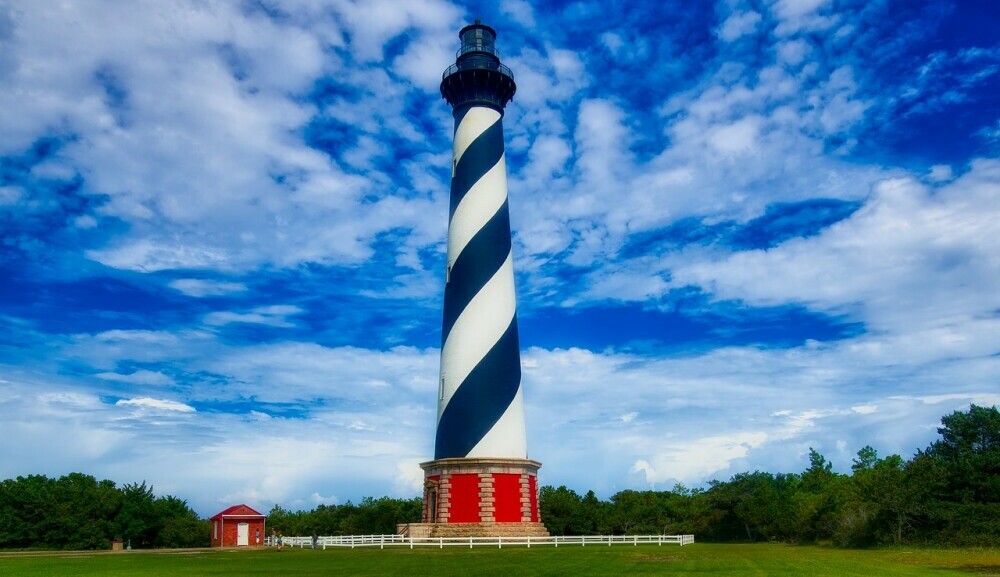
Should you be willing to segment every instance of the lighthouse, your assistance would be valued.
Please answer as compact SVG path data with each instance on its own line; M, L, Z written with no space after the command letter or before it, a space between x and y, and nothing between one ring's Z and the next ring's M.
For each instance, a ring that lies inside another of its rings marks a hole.
M434 460L420 464L425 473L423 524L418 532L431 536L548 535L539 519L537 473L541 463L528 459L525 429L503 128L504 108L517 91L512 71L502 64L495 46L496 30L477 21L458 32L461 42L454 64L444 70L440 93L453 110L454 128L440 374L437 399L437 421Z

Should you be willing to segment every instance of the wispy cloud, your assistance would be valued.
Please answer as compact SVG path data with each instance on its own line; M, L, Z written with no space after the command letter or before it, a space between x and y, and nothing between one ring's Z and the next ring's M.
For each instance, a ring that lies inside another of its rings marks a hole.
M206 315L204 321L207 325L220 326L235 323L267 325L277 327L291 327L295 325L288 319L288 317L300 314L304 311L297 306L289 305L269 305L271 306L258 307L250 311L241 313L229 311L217 311Z
M94 376L106 380L138 385L146 385L163 386L175 384L172 378L160 372L145 370L139 370L132 373L125 374L108 372L99 373Z
M245 284L235 282L215 281L200 279L185 278L169 281L169 286L189 296L197 297L220 296L235 293L245 292L247 288Z
M138 398L117 400L116 406L134 407L140 409L146 409L156 411L163 411L187 413L192 412L196 412L194 408L180 402L162 399L158 399L147 397L142 397Z

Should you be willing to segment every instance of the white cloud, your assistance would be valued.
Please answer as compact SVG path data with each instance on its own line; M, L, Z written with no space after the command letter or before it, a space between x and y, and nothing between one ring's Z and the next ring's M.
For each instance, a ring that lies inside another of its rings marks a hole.
M799 39L793 40L779 43L777 55L779 62L793 66L801 64L811 49L809 45L806 41Z
M996 291L982 291L982 287L996 285L1000 278L996 254L987 240L1000 236L1000 206L993 191L1000 176L1000 161L976 161L967 174L933 193L912 179L896 179L879 182L863 209L815 237L794 239L772 249L747 251L724 256L721 260L702 260L672 267L673 286L697 285L721 299L740 299L762 307L797 301L824 312L851 311L874 329L898 331L902 334L935 333L938 346L969 346L978 336L978 327L991 333L989 315L1000 306Z
M590 83L590 77L579 54L573 51L547 45L542 53L533 48L524 48L518 53L508 51L504 53L503 60L514 72L518 88L514 101L508 107L507 113L515 121L510 124L515 129L520 125L524 128L522 114L544 114L546 106L557 105L557 110Z
M953 174L951 165L936 165L932 166L928 178L934 182L940 182L950 180L953 178Z
M81 229L91 229L96 227L98 223L97 219L90 215L82 215L73 219L73 224L77 227Z
M767 441L767 435L759 432L739 433L740 434L687 439L653 448L657 452L651 463L641 458L633 465L632 472L642 472L647 483L651 486L668 481L679 480L704 479L715 473L728 469L733 461L746 457L750 450L759 447Z
M761 15L754 11L749 11L745 12L732 14L723 22L718 31L719 38L727 42L731 42L743 36L754 33L761 20Z
M625 47L625 40L620 35L613 32L606 32L601 35L601 42L613 56L617 56L621 49Z
M596 490L605 497L625 487L664 486L674 481L696 484L753 468L793 471L805 466L805 447L816 446L843 470L858 447L871 443L882 453L908 454L932 440L938 417L963 403L996 401L989 343L996 342L985 331L977 346L948 334L922 333L897 335L880 332L831 343L810 343L788 350L733 347L658 359L612 351L525 350L523 367L531 457L543 461L542 483ZM19 384L0 386L0 438L32 439L23 449L43 453L53 433L104 444L66 460L81 470L129 482L140 472L160 490L190 498L207 515L236 499L262 506L314 507L313 494L416 496L423 475L416 464L432 456L438 351L400 347L384 351L348 347L330 348L311 343L278 343L244 347L226 345L210 334L111 331L69 339L65 355L82 364L113 365L165 357L186 374L212 374L212 386L188 388L173 401L147 395L122 400L110 408L95 394L63 391L51 385ZM192 409L196 402L220 405L250 398L262 404L261 409L201 412ZM269 402L303 407L305 413L293 418L266 418ZM23 455L9 443L0 447L4 455ZM126 408L137 412L124 420L112 410ZM47 472L38 457L22 462ZM34 389L51 390L44 399L26 393ZM253 470L261 473L234 477L229 473ZM33 427L49 428L48 435L35 435ZM258 450L245 452L248 441Z
M175 401L145 397L118 400L115 404L119 406L135 407L141 409L147 409L157 411L163 411L187 413L195 412L194 408L186 404Z
M310 497L313 502L317 505L333 505L337 504L339 500L335 495L325 496L321 495L315 491Z
M397 494L410 495L422 495L424 482L424 471L418 466L422 459L406 459L397 463L397 473L395 479L395 487Z
M168 386L175 384L173 379L169 376L157 371L139 370L132 373L126 374L106 372L99 373L94 375L101 379L137 385Z
M228 269L228 256L225 252L194 246L187 246L172 244L164 244L148 240L141 240L131 244L124 244L116 248L97 250L90 250L85 253L87 257L113 268L137 270L143 272L153 272L181 268L204 269Z
M235 293L244 292L247 290L246 284L234 282L214 281L201 279L187 278L176 279L168 283L168 286L186 295L194 297L219 296Z
M0 189L0 206L7 205L12 205L18 202L24 192L19 187L11 186L2 186Z
M500 5L500 11L522 26L529 28L534 28L535 24L534 9L530 3L524 0L503 0Z
M829 0L777 0L773 6L774 11L779 17L784 19L799 18L813 13L823 6L829 3Z
M100 3L85 8L69 4L58 10L21 9L14 16L15 33L5 47L16 54L19 65L5 76L0 107L9 112L0 123L0 154L19 153L42 135L74 134L60 149L58 163L48 161L34 170L48 176L83 175L87 189L108 199L78 222L92 225L99 216L125 220L129 228L105 245L87 250L87 256L111 267L148 272L176 269L243 271L265 263L292 267L302 262L359 263L372 254L369 245L380 231L396 228L428 229L427 219L416 218L440 200L388 198L381 202L359 203L363 195L397 188L376 171L351 173L350 164L365 164L379 149L363 146L402 137L415 141L424 137L404 114L408 84L388 74L390 68L432 93L456 41L453 34L461 11L445 1L402 6L391 2L342 2L323 7L306 3L283 5L287 17L275 20L241 5L182 2L167 9L151 9L149 3ZM307 146L300 134L313 117L337 113L337 103L321 112L304 96L322 75L333 75L342 86L365 95L349 104L358 114L344 121L374 133L358 147L332 151L335 159ZM395 63L379 63L385 42L413 33L405 54ZM329 47L343 48L347 37L355 57L373 61L374 68L341 70L342 61ZM108 13L131 25L108 28L103 24Z
M756 149L762 123L762 118L754 116L747 116L733 123L715 128L709 136L708 141L718 152L725 154L753 153Z
M330 348L311 343L281 343L228 351L206 360L208 369L227 378L230 393L250 397L269 402L284 402L324 397L393 404L402 403L420 403L419 393L433 394L436 389L438 357L436 351L422 351L408 347L400 347L384 352L352 347ZM387 415L372 417L362 411L343 424L350 427L356 423L377 428L386 422Z
M418 3L399 3L392 0L368 0L364 1L340 0L336 5L338 14L352 38L353 56L364 62L377 62L383 58L383 47L388 41L412 27L422 30L439 30L454 35L461 15L459 8L448 2L436 0L428 0Z
M222 326L234 323L255 324L286 328L296 326L287 318L305 312L300 307L292 305L272 305L255 308L248 312L240 313L229 311L219 311L210 313L204 317L205 324L213 326Z
M800 32L814 32L826 30L838 24L838 18L834 16L823 14L830 0L778 0L772 4L773 13L780 22L774 32L779 36L785 36Z
M529 445L534 456L547 463L545 482L611 492L629 486L627 476L641 471L647 483L699 483L745 470L795 471L806 466L805 448L814 445L845 471L855 450L870 443L884 453L909 454L932 441L939 416L970 402L989 404L996 401L990 360L995 340L983 335L979 346L942 347L931 335L893 336L874 333L830 343L807 343L801 347L774 350L732 347L672 358L655 358L611 352L598 353L576 349L548 351L533 349L524 355L523 371L528 409ZM595 458L594 467L616 473L584 482L573 462ZM912 391L947 391L948 399L914 395ZM627 422L627 427L608 427L609 421ZM839 449L832 439L844 441ZM643 417L626 420L633 413ZM613 389L601 385L615 382Z
M363 420L381 423L379 430L352 430L346 426L351 409L318 411L308 419L247 419L245 413L199 412L186 402L150 397L123 398L113 405L102 402L97 395L78 392L79 384L65 390L56 381L40 382L16 378L0 388L0 451L6 458L0 461L0 477L31 473L57 475L76 470L122 483L144 480L156 487L157 494L174 494L188 500L201 515L210 515L239 500L265 511L276 503L293 508L310 508L316 506L316 496L346 493L354 496L391 494L407 498L415 495L411 481L394 486L393 479L408 468L401 465L426 460L432 450L433 410L414 411L412 407L384 405L375 413L359 412ZM40 396L31 392L39 388L51 391ZM217 403L220 391L207 391ZM323 502L337 501L337 497L322 497Z
M912 397L906 396L892 397L893 399L908 400L915 400L925 404L936 404L955 401L963 401L957 406L964 406L969 403L976 404L982 406L991 406L1000 405L1000 394L992 393L961 393L957 394L950 394L928 395Z

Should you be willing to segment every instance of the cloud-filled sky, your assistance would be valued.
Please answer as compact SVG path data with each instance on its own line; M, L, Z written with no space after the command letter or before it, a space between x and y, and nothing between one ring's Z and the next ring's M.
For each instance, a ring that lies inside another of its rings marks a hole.
M908 456L934 439L940 416L969 405L1000 403L1000 8L991 2L842 0L451 3L445 0L0 1L0 477L80 471L123 483L143 480L210 515L235 502L302 509L374 495L419 495L422 461L432 458L447 222L452 117L438 90L442 70L454 61L458 29L478 16L498 30L498 47L519 86L504 120L530 456L543 462L541 482L609 496L618 490L698 485L745 470L802 471L811 445L845 471L860 446Z

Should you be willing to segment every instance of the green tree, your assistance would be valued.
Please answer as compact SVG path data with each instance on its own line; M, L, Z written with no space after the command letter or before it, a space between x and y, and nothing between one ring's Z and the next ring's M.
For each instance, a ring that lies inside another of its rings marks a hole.
M130 543L132 547L153 547L160 523L155 506L155 498L152 486L147 486L144 480L142 483L133 483L122 486L121 491L121 506L115 519L114 523L116 535Z
M965 503L1000 503L1000 411L995 407L982 407L972 404L968 411L956 411L942 418L942 427L937 429L942 438L934 443L925 451L930 457L940 461L945 466L950 492L950 500Z
M722 512L712 507L712 503L705 490L699 489L690 489L679 484L674 487L669 504L672 519L672 523L664 528L664 534L695 534L703 537L709 534L711 527L715 526L720 520Z
M31 475L5 480L0 486L0 548L51 547L45 541L46 535L45 526L50 513L50 505L55 499L55 481L43 475Z
M713 481L708 492L713 507L718 510L717 524L709 534L712 540L788 540L794 532L795 517L792 496L799 482L798 476L785 474L774 475L766 472L756 471L752 473L738 473L727 482Z
M852 471L856 473L859 471L868 470L872 469L879 461L877 451L870 446L867 445L859 450L856 457L852 462Z
M850 483L846 477L833 472L831 462L810 446L809 455L810 466L801 474L801 486L794 496L797 528L794 532L796 540L805 542L826 541L832 539L837 531L841 521L841 511L850 498Z
M92 476L79 473L72 473L57 480L55 490L58 497L52 504L50 509L49 534L46 539L50 546L71 549L95 549L110 548L113 529L110 521L119 509L121 499L113 481L104 480L99 482Z
M580 505L572 519L570 527L571 534L578 535L588 535L610 533L610 526L607 520L607 504L599 500L593 490L589 490L580 500Z
M300 512L293 513L275 504L267 515L267 526L269 530L286 535L301 535L306 534L300 531L303 524L301 521L303 514Z
M579 495L574 491L564 486L556 488L546 485L541 488L539 495L539 504L541 519L551 535L575 535L574 528L579 515L582 503Z
M925 494L918 500L922 505L920 519L923 541L961 545L995 545L1000 543L1000 523L995 522L1000 516L1000 412L994 407L971 405L967 411L956 411L941 418L942 426L937 430L942 437L913 458L907 471L907 477L921 480L920 488Z
M195 512L188 506L186 501L170 495L156 498L154 504L157 529L153 546L170 548L201 547L210 545L210 523L206 520L200 520Z
M809 449L809 459L810 465L808 469L804 471L801 478L804 490L816 492L822 492L835 476L832 470L832 463L827 461L824 456L811 447Z
M881 543L903 544L906 532L913 528L914 519L918 513L920 505L917 499L920 491L919 486L907 477L905 463L899 455L891 455L883 459L879 458L876 451L870 447L864 447L858 454L858 458L855 463L853 480L857 496L866 514L869 525L864 532L858 535L865 541L871 540Z

